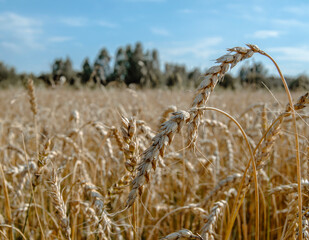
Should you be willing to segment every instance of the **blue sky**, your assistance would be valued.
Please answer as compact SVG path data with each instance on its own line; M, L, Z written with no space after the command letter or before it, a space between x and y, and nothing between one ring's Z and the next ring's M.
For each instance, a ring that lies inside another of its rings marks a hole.
M204 69L213 65L213 60L225 53L226 48L237 46L243 46L247 43L256 44L275 58L285 75L309 74L309 1L303 0L258 0L254 1L244 0L128 0L66 0L62 1L58 0L0 0L0 60L16 68L18 72L24 71L37 73L49 71L54 58L68 56L72 59L75 69L80 69L84 58L88 56L92 63L102 47L106 47L113 57L118 47L130 44L134 45L138 41L142 42L145 50L155 48L159 50L161 63L168 62L184 64L190 69L197 67ZM261 56L255 56L250 63L262 61L272 74L275 71L270 61Z

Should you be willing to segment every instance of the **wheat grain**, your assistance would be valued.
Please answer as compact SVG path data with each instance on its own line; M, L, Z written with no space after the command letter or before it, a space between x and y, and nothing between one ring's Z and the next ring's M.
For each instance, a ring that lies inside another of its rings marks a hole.
M201 235L204 240L214 240L215 231L214 230L219 217L223 214L223 211L225 207L227 204L227 202L223 200L222 200L215 203L213 209L212 207L211 212L207 219L207 221L205 225L203 226Z
M172 233L168 235L163 238L160 239L163 240L170 240L187 239L191 239L204 240L198 235L193 234L191 231L190 231L186 229L181 229L183 230L180 230L176 232Z
M66 239L70 239L71 230L68 217L66 215L66 206L64 203L61 193L58 179L55 171L54 169L51 173L50 182L49 180L50 186L50 192L49 194L52 200L55 211L56 217L61 228L62 232Z

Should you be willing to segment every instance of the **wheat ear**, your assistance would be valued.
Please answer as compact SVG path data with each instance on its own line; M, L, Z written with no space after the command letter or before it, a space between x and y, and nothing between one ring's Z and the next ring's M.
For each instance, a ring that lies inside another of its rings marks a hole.
M172 116L169 120L162 124L158 134L153 139L152 145L144 151L141 161L137 169L138 173L132 183L132 189L129 194L127 201L127 207L132 206L137 196L138 191L141 195L144 183L149 181L149 176L151 168L156 169L156 162L159 155L163 157L164 155L165 148L170 145L176 132L179 132L183 125L189 121L190 121L188 128L189 134L189 145L194 145L197 138L197 133L201 115L205 111L197 109L207 102L211 93L219 80L221 80L227 71L237 65L241 61L251 57L256 52L261 50L257 46L248 44L249 48L239 47L228 49L229 52L235 54L227 54L217 59L216 63L220 63L220 65L212 67L206 72L200 85L197 90L196 96L193 101L190 113L186 111L182 111L174 112Z
M166 147L171 144L175 134L180 131L185 122L189 119L190 115L187 111L179 111L174 113L170 120L162 124L160 131L153 139L152 145L143 153L141 161L137 169L138 173L132 183L132 189L129 194L127 202L128 207L132 206L137 196L138 192L141 194L143 185L144 185L145 181L149 182L149 176L151 168L156 169L157 160L159 156L164 156L164 152Z
M66 215L66 207L63 200L61 193L58 179L55 170L53 170L51 174L50 181L50 193L49 193L52 200L58 222L61 228L62 232L66 239L70 239L71 229L69 225L69 220L67 216Z
M250 58L257 51L258 47L254 45L248 45L249 48L241 47L236 47L228 49L229 52L235 54L228 54L224 55L216 60L216 63L219 63L221 65L214 66L209 69L203 76L202 81L197 89L196 94L192 103L192 107L196 107L196 108L204 106L206 104L218 81L222 80L227 71L237 65L241 61ZM188 145L194 147L197 139L198 128L200 123L200 119L204 111L202 110L198 110L191 114L190 118L190 122L188 128Z
M227 204L227 202L223 200L216 202L214 206L211 210L211 212L207 219L207 221L205 225L203 226L201 235L204 240L212 240L216 239L214 237L215 232L214 229L217 222L220 216L222 215L224 208Z
M163 238L160 239L163 240L172 240L185 239L189 239L193 240L194 239L199 240L203 240L203 238L201 236L193 234L192 232L186 229L182 229L182 230L172 233L168 235Z

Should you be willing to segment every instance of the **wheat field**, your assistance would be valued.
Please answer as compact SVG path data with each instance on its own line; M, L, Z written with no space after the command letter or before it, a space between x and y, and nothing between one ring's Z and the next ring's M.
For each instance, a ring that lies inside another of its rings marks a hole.
M309 239L308 188L309 140L308 113L309 95L305 92L292 92L293 107L289 103L289 99L284 92L252 91L248 90L226 91L219 89L213 91L219 78L228 70L226 66L234 61L230 55L217 59L222 65L209 69L197 90L149 90L119 89L75 90L63 88L51 89L34 88L32 80L28 80L27 89L16 89L2 90L0 96L1 162L0 239L204 239ZM242 49L235 49L237 62L250 55Z

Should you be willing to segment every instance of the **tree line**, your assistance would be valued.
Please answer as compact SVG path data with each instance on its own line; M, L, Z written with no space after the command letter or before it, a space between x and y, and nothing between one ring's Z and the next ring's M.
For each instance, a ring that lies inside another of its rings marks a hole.
M186 88L195 87L199 84L202 71L198 68L188 71L184 65L165 63L163 71L161 68L158 51L155 49L144 51L142 44L138 42L134 47L130 45L118 48L112 63L110 54L106 48L100 50L92 65L87 57L83 62L81 70L77 71L73 69L73 65L70 58L63 59L61 58L55 59L51 67L51 71L37 76L33 74L17 74L14 68L6 66L3 62L0 62L0 87L4 87L21 84L26 78L30 77L34 79L36 83L54 87L58 85L67 85L79 88L85 86L94 88L100 86L128 86L133 84L141 88L170 87ZM235 89L241 87L248 87L259 88L265 85L271 89L282 87L280 79L269 75L262 63L253 63L252 65L244 64L236 76L226 74L225 79L219 84L224 88L228 88ZM303 88L309 90L309 76L301 75L293 78L286 78L291 89Z

